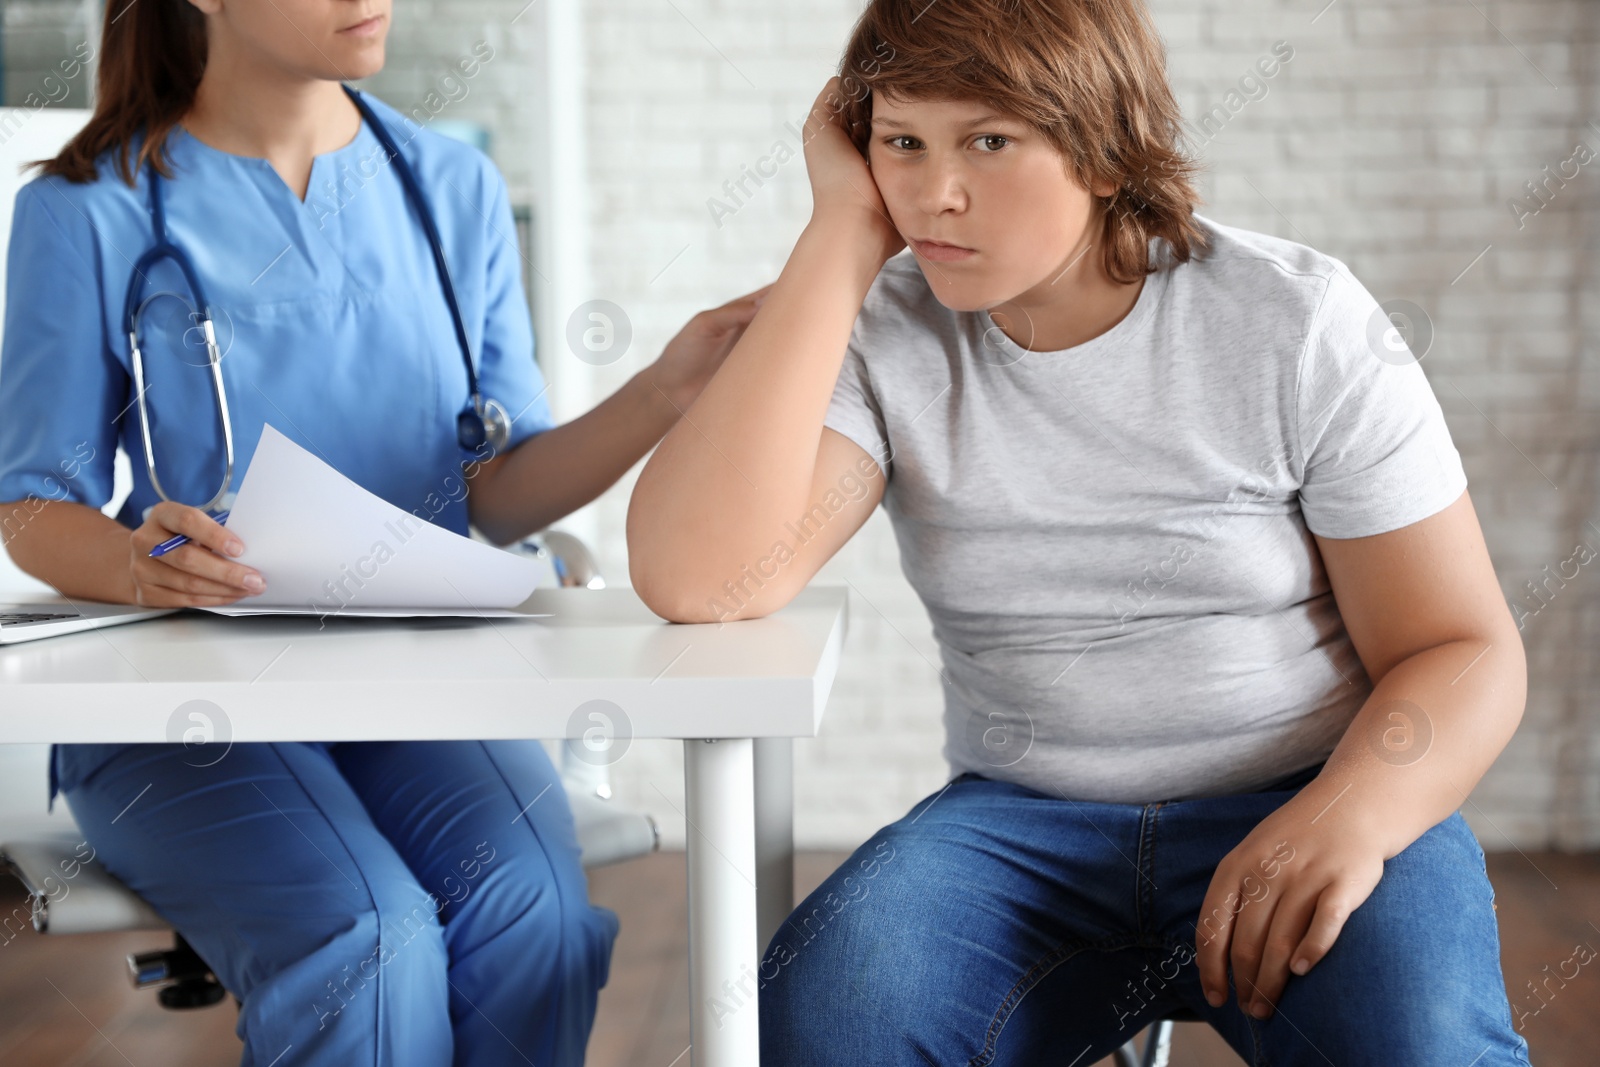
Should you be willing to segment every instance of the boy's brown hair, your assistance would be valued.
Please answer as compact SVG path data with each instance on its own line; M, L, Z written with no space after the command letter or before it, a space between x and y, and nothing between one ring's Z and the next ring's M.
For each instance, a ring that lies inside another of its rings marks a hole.
M1165 77L1165 51L1142 0L871 0L855 27L841 61L843 127L864 155L868 144L874 92L900 99L977 100L1020 119L1041 133L1061 153L1074 180L1088 188L1104 180L1117 190L1104 199L1103 257L1108 275L1129 283L1158 269L1148 261L1149 238L1163 237L1180 263L1205 252L1207 238L1192 214L1199 199L1191 180L1197 165L1178 147L1182 115Z

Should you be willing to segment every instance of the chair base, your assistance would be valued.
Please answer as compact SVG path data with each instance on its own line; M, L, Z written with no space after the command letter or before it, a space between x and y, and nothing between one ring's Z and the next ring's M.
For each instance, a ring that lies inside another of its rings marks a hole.
M212 1006L222 1001L226 996L226 990L214 980L194 983L181 983L161 988L158 992L158 1000L162 1007L171 1010L188 1010Z
M1147 1028L1143 1049L1138 1048L1137 1035L1112 1053L1115 1067L1168 1067L1173 1026L1173 1021L1199 1021L1198 1016L1186 1009L1180 1009L1154 1022Z
M170 950L139 953L127 957L130 978L135 988L158 986L158 999L163 1007L174 1010L186 1010L211 1006L219 1002L228 994L206 964L181 935L175 935L174 947Z

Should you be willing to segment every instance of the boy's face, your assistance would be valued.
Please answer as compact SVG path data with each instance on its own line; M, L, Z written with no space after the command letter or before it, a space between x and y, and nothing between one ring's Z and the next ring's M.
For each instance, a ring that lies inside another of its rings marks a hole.
M952 310L991 308L1041 286L1048 287L1093 240L1089 227L1100 219L1095 198L1069 174L1063 158L1043 136L1018 118L1001 114L981 102L909 100L874 94L868 154L872 173L894 225L914 253L937 299ZM1100 256L1084 256L1084 266L1097 270Z

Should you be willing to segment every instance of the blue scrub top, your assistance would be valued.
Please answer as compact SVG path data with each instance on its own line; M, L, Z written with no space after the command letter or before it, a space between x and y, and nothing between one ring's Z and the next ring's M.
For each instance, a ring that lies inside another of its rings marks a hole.
M306 200L298 199L265 160L222 153L177 127L167 138L174 177L162 182L169 238L190 256L212 307L235 443L233 489L237 490L266 422L384 500L457 533L468 532L462 463L478 457L456 441L456 417L469 400L466 372L428 242L380 143L365 123L350 144L314 158ZM154 240L146 171L130 189L106 154L97 181L78 185L53 176L32 180L18 192L10 240L3 345L0 349L0 502L35 497L103 507L111 498L117 445L132 459L133 490L116 519L132 529L158 497L146 473L123 310L133 265ZM424 129L371 96L366 97L415 172L436 220L476 360L480 389L513 414L511 445L554 425L534 348L516 235L505 182L479 150ZM205 352L190 315L192 297L177 266L165 259L148 272L141 334L151 423L161 483L178 502L201 505L215 493L223 471L223 452ZM76 782L124 745L58 745L51 760L51 794Z
M175 177L162 183L170 238L189 254L212 306L234 436L236 490L267 422L375 495L460 534L468 531L462 463L473 458L456 440L456 417L469 400L466 372L427 239L379 142L365 123L350 144L315 158L303 203L264 159L225 154L177 128L167 138ZM154 241L146 171L130 189L106 154L97 181L78 185L52 176L31 181L18 192L9 250L4 338L0 354L0 502L36 497L102 506L112 497L114 453L119 443L133 461L133 492L116 518L131 529L158 498L146 471L122 309L134 263ZM533 344L516 235L504 180L481 151L425 129L367 96L414 170L436 220L476 360L481 391L513 414L512 445L553 425ZM148 274L141 339L158 474L166 491L182 503L201 505L215 493L225 465L204 346L190 316L192 298L176 265L163 259Z

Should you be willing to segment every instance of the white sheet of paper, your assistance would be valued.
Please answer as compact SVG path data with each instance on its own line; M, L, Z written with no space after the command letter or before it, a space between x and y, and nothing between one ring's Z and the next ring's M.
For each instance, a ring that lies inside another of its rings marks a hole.
M206 610L225 615L292 614L382 616L536 617L514 609L530 596L539 580L540 567L532 560L456 534L397 507L358 485L269 425L265 425L226 524L247 546L239 561L260 570L268 585L264 594Z

